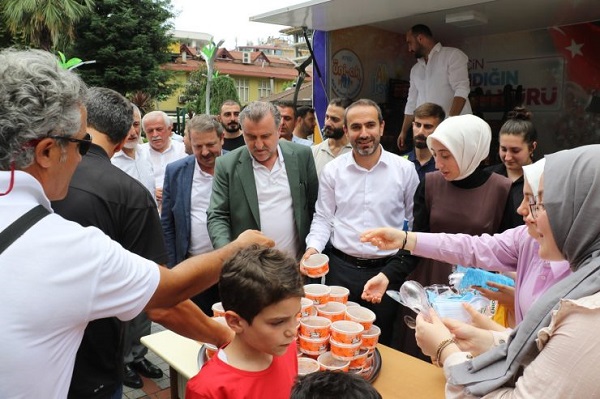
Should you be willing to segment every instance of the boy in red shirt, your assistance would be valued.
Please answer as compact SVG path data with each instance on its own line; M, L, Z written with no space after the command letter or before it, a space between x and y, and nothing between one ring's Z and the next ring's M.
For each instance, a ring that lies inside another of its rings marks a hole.
M304 296L303 283L296 261L278 250L254 246L241 251L224 264L219 282L219 290L227 324L236 333L233 341L218 351L186 385L186 399L223 398L255 398L288 399L298 371L295 339L297 324L296 316L300 310L300 299Z

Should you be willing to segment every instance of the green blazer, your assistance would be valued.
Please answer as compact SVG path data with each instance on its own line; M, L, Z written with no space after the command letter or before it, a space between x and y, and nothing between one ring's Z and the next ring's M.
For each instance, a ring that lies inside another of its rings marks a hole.
M207 213L207 225L210 238L214 247L219 248L234 240L244 231L248 229L261 230L260 218L257 194L250 152L245 145L225 155L217 158L216 163L210 204ZM292 198L295 222L301 249L305 249L305 239L309 232L315 208L315 204L318 193L318 181L314 161L310 147L289 142L281 139L279 143L283 156Z

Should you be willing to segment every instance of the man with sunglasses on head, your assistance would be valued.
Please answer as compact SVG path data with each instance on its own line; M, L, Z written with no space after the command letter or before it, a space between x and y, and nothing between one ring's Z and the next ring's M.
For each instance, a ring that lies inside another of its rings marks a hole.
M427 137L434 132L437 127L445 118L445 113L442 107L436 104L430 103L424 103L415 109L414 113L413 130L413 140L414 148L403 157L414 163L420 181L422 181L425 174L436 170L435 163L432 154L427 145Z
M0 398L67 398L77 352L87 325L93 320L115 317L122 321L131 320L143 310L166 327L192 339L223 345L231 339L232 332L206 316L187 299L216 283L224 260L246 246L254 244L273 246L274 242L255 230L243 232L238 239L216 251L190 258L170 270L127 250L95 226L83 227L54 213L49 201L59 201L66 197L72 177L87 151L109 165L108 154L119 146L115 143L103 145L113 139L99 133L100 123L89 129L94 133L94 145L87 134L87 87L76 74L60 67L55 56L43 50L0 50L0 311L4 330L0 342ZM113 399L118 394L114 375L106 374L111 380L110 384L102 383L84 394L74 393L69 397ZM132 122L132 109L128 104L127 119L122 117L124 136ZM114 349L112 359L120 375L122 360ZM107 194L125 202L129 193L121 191ZM82 203L75 206L89 209L82 216L101 212ZM91 185L106 186L99 176L91 176ZM106 365L93 358L86 363L94 367ZM101 112L108 120L121 119L115 115ZM144 231L126 229L128 234L143 235ZM111 229L107 217L101 220L103 228ZM90 205L104 206L100 198ZM161 256L161 249L153 249L157 258ZM80 184L78 191L90 188ZM123 230L114 232L123 237ZM88 375L96 376L91 368ZM116 218L126 217L122 212Z

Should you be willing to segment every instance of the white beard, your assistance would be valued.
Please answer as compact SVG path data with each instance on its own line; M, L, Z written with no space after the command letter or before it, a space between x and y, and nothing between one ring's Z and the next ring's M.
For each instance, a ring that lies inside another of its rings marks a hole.
M131 149L136 149L139 143L137 142L139 141L135 141L133 142L128 141L124 143L124 148Z

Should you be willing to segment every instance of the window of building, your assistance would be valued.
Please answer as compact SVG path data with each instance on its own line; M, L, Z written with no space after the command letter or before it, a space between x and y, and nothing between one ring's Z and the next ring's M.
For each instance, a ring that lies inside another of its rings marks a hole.
M271 87L270 81L268 80L262 80L259 82L258 93L258 97L261 98L270 96L272 92Z
M241 103L247 103L249 100L249 83L248 79L238 79L240 78L236 79L236 86L238 93L239 99Z

